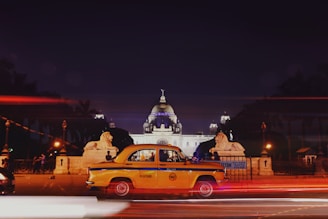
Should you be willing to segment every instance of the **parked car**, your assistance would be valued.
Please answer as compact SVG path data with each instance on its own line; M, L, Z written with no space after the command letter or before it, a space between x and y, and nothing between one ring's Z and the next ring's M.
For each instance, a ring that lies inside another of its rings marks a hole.
M208 198L212 197L225 177L225 172L224 168L221 164L212 162L200 162L194 163L186 157L179 147L167 145L145 144L131 145L125 148L117 157L110 161L93 164L88 168L88 180L86 181L88 189L99 189L103 191L106 196L109 195L121 198L126 198L135 193L139 192L143 194L147 192L158 193L162 193L166 194L178 191L191 193L199 198Z
M0 167L0 194L4 195L9 194L14 194L15 192L15 178L13 173L9 171L5 168Z

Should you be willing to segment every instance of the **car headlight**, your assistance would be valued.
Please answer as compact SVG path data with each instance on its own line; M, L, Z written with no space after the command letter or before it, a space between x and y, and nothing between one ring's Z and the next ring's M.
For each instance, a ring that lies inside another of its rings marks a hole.
M6 180L6 178L1 172L0 175L0 180Z

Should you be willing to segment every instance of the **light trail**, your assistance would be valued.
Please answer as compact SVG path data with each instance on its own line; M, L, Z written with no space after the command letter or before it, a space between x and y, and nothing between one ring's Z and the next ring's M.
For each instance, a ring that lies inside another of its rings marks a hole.
M247 100L253 100L264 101L268 100L275 101L294 101L303 100L301 101L307 100L312 101L316 100L317 101L324 101L328 100L328 97L326 96L285 96L287 97L281 96L274 96L270 97L237 97L234 99L239 100L237 99Z
M223 219L232 218L268 218L272 217L293 218L301 216L306 216L309 218L326 218L327 214L328 198L231 198L227 199L196 199L174 200L131 200L131 207L118 214L115 218L191 218L225 218Z
M67 104L71 104L76 102L78 101L68 99L60 98L43 97L31 96L24 96L4 95L0 95L0 105L32 105L36 104L40 105L49 104L62 104L66 103Z
M164 200L160 199L156 200L131 200L131 202L140 203L166 203L170 204L179 203L183 203L187 204L188 203L212 203L221 202L225 203L230 202L263 202L262 204L266 204L265 202L279 202L277 203L286 202L293 202L297 203L302 202L313 202L324 203L328 203L328 199L326 198L221 198L219 199L180 199L168 200L170 199ZM284 207L287 204L283 204Z
M0 214L0 218L13 219L24 218L28 219L29 218L71 218L78 219L76 218L108 217L118 213L128 207L130 206L128 202L113 201L103 202L98 201L96 197L88 196L87 197L75 196L66 197L60 196L38 196L34 197L28 196L4 196L0 198L0 203L1 209Z

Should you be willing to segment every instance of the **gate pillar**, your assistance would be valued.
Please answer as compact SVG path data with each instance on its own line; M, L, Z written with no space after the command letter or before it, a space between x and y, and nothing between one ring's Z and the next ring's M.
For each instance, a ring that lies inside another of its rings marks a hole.
M259 175L274 175L272 168L272 161L271 157L260 157L259 162Z

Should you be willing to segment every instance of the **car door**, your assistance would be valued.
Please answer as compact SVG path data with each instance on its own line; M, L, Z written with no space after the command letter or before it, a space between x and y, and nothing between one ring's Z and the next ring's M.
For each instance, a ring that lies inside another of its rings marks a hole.
M156 153L155 155L156 151L155 149L142 149L136 151L130 155L126 164L131 174L131 178L133 179L135 188L154 188L156 187L157 177L157 166L155 163Z
M169 188L176 189L184 189L189 187L189 170L186 168L185 161L180 155L179 157L179 152L175 150L165 149L159 149L159 153L158 174L158 187L164 189L171 189Z

